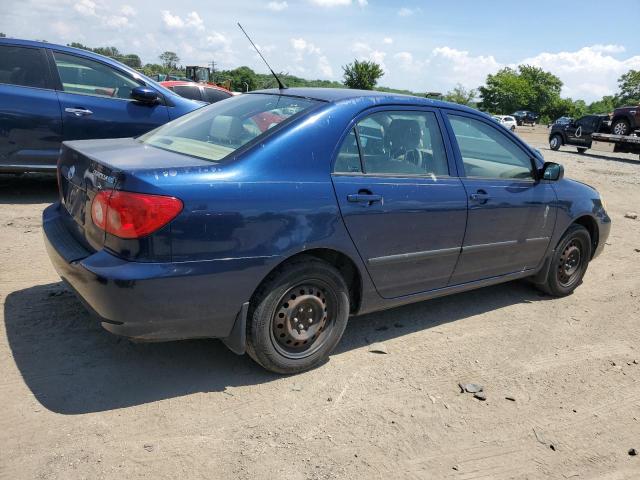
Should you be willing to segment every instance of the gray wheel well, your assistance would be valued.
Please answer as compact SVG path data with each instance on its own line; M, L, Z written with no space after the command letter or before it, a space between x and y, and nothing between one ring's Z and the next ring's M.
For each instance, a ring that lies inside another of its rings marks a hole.
M257 292L263 283L272 276L275 271L290 262L298 260L302 257L314 257L331 265L339 271L346 283L349 289L350 305L350 312L354 313L359 310L362 296L362 279L359 269L350 257L336 250L325 248L317 248L300 252L287 258L271 270L256 289ZM254 291L252 298L256 295Z
M585 227L589 233L591 238L592 248L591 254L593 258L593 255L598 245L599 241L599 231L598 226L596 220L592 217L588 215L584 215L574 220L573 224L577 224L581 225Z

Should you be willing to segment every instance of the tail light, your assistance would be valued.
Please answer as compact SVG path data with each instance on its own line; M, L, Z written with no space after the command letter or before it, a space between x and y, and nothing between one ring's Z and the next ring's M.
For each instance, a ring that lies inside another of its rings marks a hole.
M182 201L175 197L137 193L114 190L102 190L94 197L91 208L91 215L93 222L96 226L110 234L126 239L140 238L148 235L166 225L180 213L183 207Z

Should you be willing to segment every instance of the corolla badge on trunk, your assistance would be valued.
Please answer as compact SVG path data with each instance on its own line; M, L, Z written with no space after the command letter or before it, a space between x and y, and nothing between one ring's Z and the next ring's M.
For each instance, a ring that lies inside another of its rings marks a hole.
M104 181L106 183L111 184L115 183L115 178L116 177L107 175L99 171L94 169L90 173L94 175L95 177L100 179Z
M73 165L68 169L67 174L67 179L70 180L74 177L75 173L75 166Z

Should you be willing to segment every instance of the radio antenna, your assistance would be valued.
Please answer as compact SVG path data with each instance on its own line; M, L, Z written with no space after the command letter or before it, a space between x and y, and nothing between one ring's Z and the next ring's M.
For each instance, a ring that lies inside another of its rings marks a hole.
M262 59L267 66L270 72L276 80L280 90L287 88L270 66L264 57L251 39L242 26L239 22L237 24L249 41L258 54Z

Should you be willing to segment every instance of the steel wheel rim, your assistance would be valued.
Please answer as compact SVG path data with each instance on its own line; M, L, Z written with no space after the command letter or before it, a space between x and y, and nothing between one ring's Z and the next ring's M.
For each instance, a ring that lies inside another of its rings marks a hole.
M565 287L570 287L576 282L580 275L582 269L583 257L582 247L580 243L577 239L572 239L565 247L560 257L557 272L559 284Z
M551 145L553 149L554 148L558 145L559 142L557 137L553 137L551 141Z
M272 343L275 349L286 358L299 359L307 357L315 353L325 344L329 337L335 322L337 299L331 288L323 280L309 280L300 283L288 289L279 300L272 318L270 332Z

